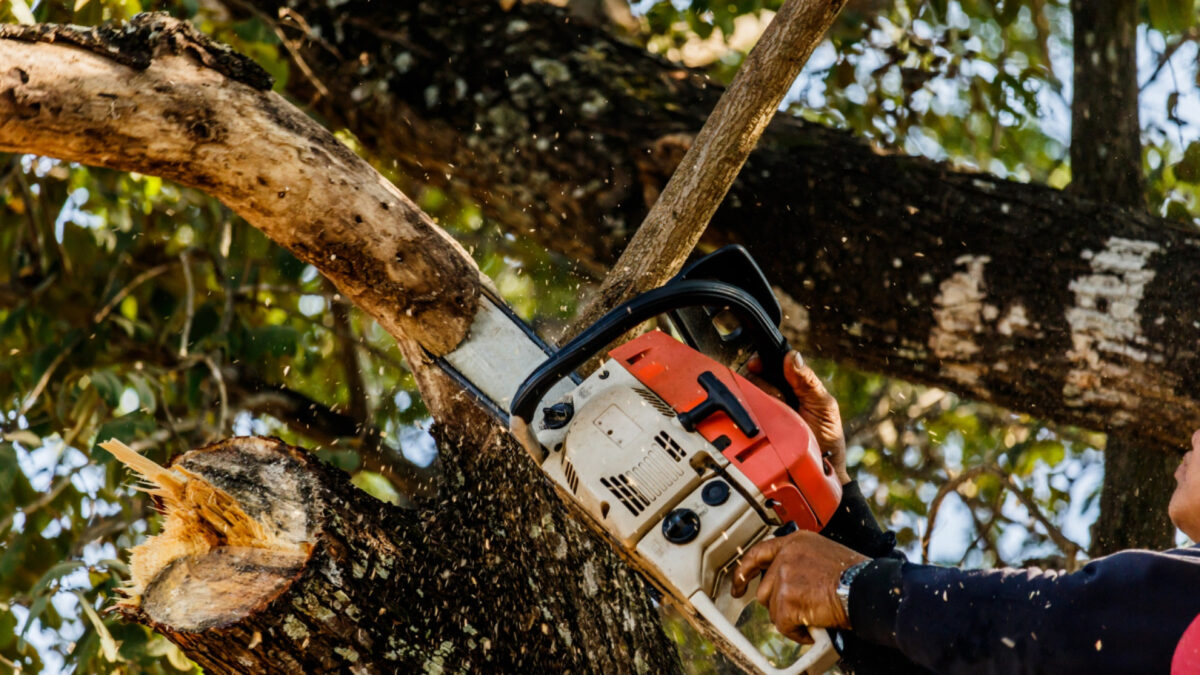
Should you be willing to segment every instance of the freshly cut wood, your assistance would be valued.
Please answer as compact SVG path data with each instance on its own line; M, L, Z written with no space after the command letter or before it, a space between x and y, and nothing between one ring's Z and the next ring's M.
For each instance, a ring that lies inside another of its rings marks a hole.
M168 469L147 472L118 448L116 455L154 485L147 491L161 498L166 522L164 533L133 549L135 583L130 596L113 608L124 617L152 627L182 648L196 662L211 672L386 672L423 668L437 653L438 643L413 649L408 614L422 604L414 590L396 582L395 569L411 556L415 522L405 510L384 505L352 485L346 474L327 466L303 450L274 439L242 437L227 440L184 454ZM184 550L176 544L186 527L209 545ZM196 516L216 511L236 514L230 519ZM223 533L213 524L232 523Z
M256 558L290 559L295 563L305 555L306 541L293 523L286 520L255 518L246 513L237 499L181 464L167 469L144 457L118 440L112 439L99 445L140 476L143 484L140 488L154 497L165 518L163 532L131 550L131 578L122 591L126 598L117 604L119 609L136 610L151 581L179 559L203 556L220 548L255 551ZM207 615L223 603L218 602L199 608ZM280 525L293 527L281 530Z
M303 565L226 541L207 553L173 558L145 588L134 617L169 635L198 661L217 671L306 670L435 671L443 666L497 672L679 672L680 666L654 606L637 577L563 508L520 449L460 387L433 366L430 356L456 347L471 326L483 277L465 252L385 179L307 116L229 63L230 53L169 16L151 14L120 28L0 27L0 148L165 177L203 189L334 281L338 289L394 336L437 423L433 429L445 471L417 508L399 514L349 487L345 477L292 450L258 468L261 480L230 486L203 470L198 473L234 497L249 516L291 513L267 508L292 463L313 472L327 499L306 495L294 510L316 528L290 540L313 544ZM226 584L226 569L254 569L254 576ZM215 577L219 582L207 596L190 586ZM188 592L201 599L189 606L177 600ZM294 637L295 655L284 655ZM247 70L251 61L232 55ZM232 470L213 465L220 477ZM180 613L168 613L159 597Z

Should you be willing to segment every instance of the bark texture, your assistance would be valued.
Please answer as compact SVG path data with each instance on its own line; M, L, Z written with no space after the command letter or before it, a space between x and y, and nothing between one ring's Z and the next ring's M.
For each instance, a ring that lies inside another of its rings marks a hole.
M391 333L409 335L436 354L449 351L466 335L479 291L480 275L471 258L405 196L332 135L279 96L261 87L270 81L250 60L233 56L186 25L163 15L143 15L123 30L4 26L0 38L0 151L29 152L92 165L158 175L208 192L332 280L341 292L377 319ZM241 58L236 71L227 62ZM219 61L208 55L215 52L226 56Z
M1073 22L1074 50L1071 149L1072 180L1069 191L1090 199L1135 208L1144 207L1145 201L1140 136L1136 48L1139 4L1132 0L1071 0Z
M844 5L846 0L788 0L780 9L746 59L679 163L610 274L606 276L597 296L574 321L574 333L590 325L605 312L637 294L656 288L676 274L683 266L796 77Z
M151 15L127 32L123 49L146 50L149 64L122 65L89 37L51 45L40 40L50 28L6 28L0 35L34 41L30 44L0 38L0 148L162 176L206 190L320 271L397 338L435 420L443 468L435 494L417 500L420 509L393 515L378 503L343 494L326 503L346 519L347 536L364 536L377 552L399 551L404 555L389 584L364 576L382 564L348 540L313 549L321 570L255 558L249 562L255 584L276 589L291 588L280 579L295 574L319 600L288 611L310 612L315 619L295 617L311 641L288 634L285 616L242 629L210 616L215 643L189 629L176 630L181 645L214 668L257 672L259 663L243 653L256 640L281 650L289 639L305 668L352 670L357 659L379 658L430 670L478 668L485 671L676 672L680 665L641 582L611 551L568 514L513 441L452 383L431 368L428 355L450 349L464 336L474 313L480 275L465 253L389 183L324 130L279 97L233 79L205 62L208 47L190 42L203 39L165 17ZM406 649L363 637L341 617L322 618L329 608L321 575L359 587L332 593L352 622L351 601L369 603L377 593L404 622L396 637ZM350 652L311 653L320 628L332 629ZM220 577L239 569L240 563L226 557L197 574ZM269 471L282 471L296 461L324 476L310 461L289 450ZM244 484L239 479L221 484L234 493ZM283 626L283 638L262 629Z
M1145 204L1140 135L1136 57L1138 6L1136 0L1072 0L1074 47L1071 156L1072 182L1068 190L1076 195L1137 211L1143 209ZM1174 529L1167 516L1167 507L1174 485L1175 457L1162 453L1166 443L1116 430L1109 434L1105 450L1105 476L1101 492L1100 515L1092 530L1092 555L1101 555L1128 548L1168 549L1173 542Z
M1200 311L1191 298L1200 279L1200 239L1193 228L1048 188L953 170L949 165L879 152L843 133L777 115L709 227L709 243L738 242L748 246L780 289L800 304L789 320L805 334L808 351L888 374L922 382L1064 423L1126 433L1180 449L1200 420ZM415 178L473 196L498 220L579 262L581 272L600 276L646 211L646 197L656 195L721 92L699 75L568 19L552 7L519 5L507 12L491 2L407 0L386 5L352 1L330 10L323 3L302 0L288 4L293 46L332 95L317 101L316 108L335 124L344 124L373 150L399 161ZM304 77L290 81L293 93L307 101L316 90ZM264 16L277 17L282 2L253 0Z
M475 517L456 523L431 514L385 506L351 485L346 475L321 463L306 451L272 439L237 438L195 450L175 462L232 495L249 515L306 544L301 555L248 547L224 547L173 561L147 586L140 608L122 610L129 618L148 624L173 641L206 670L225 672L535 672L587 670L594 672L662 671L675 669L669 654L642 653L625 637L601 651L595 664L579 657L582 650L596 645L572 643L575 626L557 621L561 590L529 583L520 575L494 573L519 559L491 565L490 575L473 555L495 558L503 555L505 537L519 537L528 524L514 516L511 529L488 532L496 547L490 552L468 550L466 528L481 525ZM575 559L585 573L595 562ZM540 524L553 533L553 517Z

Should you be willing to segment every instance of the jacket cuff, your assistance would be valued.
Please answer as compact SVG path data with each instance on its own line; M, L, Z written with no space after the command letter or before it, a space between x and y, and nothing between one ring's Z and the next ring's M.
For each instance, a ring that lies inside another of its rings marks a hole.
M856 481L852 481L842 486L842 499L834 515L821 531L823 535L830 539L869 557L876 558L888 555L895 546L895 538L891 532L886 532L880 528L871 510Z
M849 620L852 630L861 638L872 643L893 648L898 648L895 628L901 597L903 561L892 558L880 558L869 563L854 578L850 586L849 603Z

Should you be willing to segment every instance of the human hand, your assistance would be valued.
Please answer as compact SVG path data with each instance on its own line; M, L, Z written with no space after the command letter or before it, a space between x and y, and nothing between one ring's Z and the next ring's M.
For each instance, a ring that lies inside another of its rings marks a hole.
M731 596L742 597L751 578L763 571L767 570L757 589L757 601L768 609L771 621L783 635L797 642L808 642L807 626L849 628L849 620L835 592L842 574L846 569L869 558L813 532L799 531L792 534L759 542L743 556L733 574Z
M798 412L814 433L820 449L828 458L842 484L848 483L850 479L846 466L846 445L839 407L835 398L830 394L814 371L804 363L799 353L793 349L784 360L784 375L800 403ZM761 373L762 363L758 356L753 356L746 365L750 373ZM775 388L758 378L754 378L754 383L770 393L777 394Z

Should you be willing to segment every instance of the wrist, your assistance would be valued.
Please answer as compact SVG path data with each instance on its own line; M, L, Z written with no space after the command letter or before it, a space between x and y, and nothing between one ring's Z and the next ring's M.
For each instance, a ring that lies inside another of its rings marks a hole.
M891 558L879 558L871 562L855 579L850 592L850 622L854 627L855 635L868 642L885 647L897 648L896 622L902 597L904 562Z
M841 606L843 618L843 628L852 629L850 618L850 596L853 580L873 561L870 559L863 559L844 569L839 578L835 593Z

